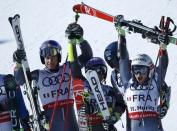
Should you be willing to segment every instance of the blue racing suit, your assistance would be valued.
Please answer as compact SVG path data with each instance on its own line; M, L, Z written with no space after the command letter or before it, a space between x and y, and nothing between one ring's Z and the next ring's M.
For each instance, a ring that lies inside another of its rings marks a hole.
M150 76L153 78L150 78L145 82L143 84L139 84L136 80L134 76L131 71L131 69L129 65L129 56L126 45L126 40L124 36L121 36L119 41L120 61L119 60L120 74L121 80L124 87L124 99L126 103L128 111L128 118L127 118L129 122L127 129L129 131L160 131L164 130L158 126L162 123L160 122L157 110L159 98L160 98L160 93L161 87L164 82L164 80L168 64L168 55L166 50L163 50L161 55L159 55L159 63L158 67L155 67L154 72L155 70L154 75Z

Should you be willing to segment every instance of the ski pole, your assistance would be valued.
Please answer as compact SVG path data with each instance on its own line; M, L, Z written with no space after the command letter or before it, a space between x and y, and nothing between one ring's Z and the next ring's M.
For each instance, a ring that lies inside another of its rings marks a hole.
M55 113L58 103L58 99L60 95L60 93L61 92L57 93L57 96L56 101L55 101L53 110L51 119L50 124L50 125L49 128L50 126L49 131L51 131L52 125L54 119ZM59 87L58 90L60 91L61 87L62 84L64 80L64 74L66 70L67 62L66 64L68 57L69 56L67 56L63 67L61 79L59 83Z

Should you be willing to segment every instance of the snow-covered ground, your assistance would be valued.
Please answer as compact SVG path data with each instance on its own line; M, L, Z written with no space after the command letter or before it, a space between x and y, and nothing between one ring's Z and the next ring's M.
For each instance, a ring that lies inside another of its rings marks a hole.
M13 52L16 48L16 44L13 32L10 25L8 21L8 17L13 16L17 13L21 15L21 27L24 41L31 70L38 68L43 68L43 66L40 62L39 55L39 47L44 40L51 39L57 40L61 44L63 48L62 55L62 61L64 61L66 57L67 44L67 40L65 37L65 29L69 23L74 22L75 18L75 14L72 10L73 5L82 1L80 0L32 0L28 1L20 0L0 0L0 43L5 40L10 41L4 44L0 44L0 53L1 51L0 60L0 73L13 73L14 64L12 61L12 56ZM162 15L166 16L170 16L174 21L177 25L177 16L176 11L177 0L110 0L112 1L104 0L82 0L87 4L103 11L109 13L113 15L123 14L127 20L138 19L142 21L146 25L152 27L159 24L160 19ZM86 15L80 15L79 22L78 22L84 29L84 38L88 40L93 48L94 56L98 56L103 57L103 53L106 46L111 42L117 40L117 34L113 25L114 24ZM168 45L169 57L169 65L166 77L166 81L172 88L172 94L170 108L167 116L163 120L164 129L167 131L177 131L177 126L176 122L177 120L177 104L175 104L177 90L176 86L177 72L177 60L175 59L177 54L177 46L173 45ZM155 60L157 55L158 47L157 45L147 42L147 40L142 39L140 35L136 34L127 34L127 38L128 48L130 53L130 57L132 57L136 54L141 52L149 54L155 62ZM116 125L119 131L126 131L121 125L123 123L119 122ZM108 73L107 83L110 84L109 75ZM125 127L125 121L123 116L123 122ZM177 37L177 33L173 34Z

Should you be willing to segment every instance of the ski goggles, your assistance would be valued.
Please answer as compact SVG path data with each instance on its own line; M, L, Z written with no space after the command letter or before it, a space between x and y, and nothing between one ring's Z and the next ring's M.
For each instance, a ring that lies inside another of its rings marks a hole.
M40 52L43 57L52 56L56 56L57 54L58 53L56 48L55 48L47 47L49 48L45 48Z
M107 72L107 68L104 66L95 66L91 68L89 67L88 66L85 70L86 73L88 70L94 70L99 74L106 74Z
M132 66L132 71L135 75L139 74L144 75L148 72L148 67L147 66L139 65L134 65L136 66Z

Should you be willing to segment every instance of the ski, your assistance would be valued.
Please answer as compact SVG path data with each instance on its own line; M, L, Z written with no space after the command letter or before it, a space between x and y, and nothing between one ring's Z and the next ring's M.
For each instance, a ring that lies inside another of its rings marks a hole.
M79 110L84 103L83 93L84 91L84 84L82 80L80 79L77 79L73 80L73 82L74 88L73 86L75 99L77 109Z
M78 121L79 125L79 130L82 131L88 131L88 125L89 127L87 120L87 116L85 111L85 107L83 107L84 103L84 95L83 97L84 91L84 84L83 80L79 79L75 79L74 81L73 79L73 83L74 95L76 105L77 113L79 117Z
M142 34L142 38L146 38L150 39L152 43L158 44L160 43L159 38L159 36L164 37L168 36L169 40L169 43L177 45L177 38L173 37L172 34L162 33L159 29L155 28L151 28L146 26L141 23L141 21L137 20L127 21L129 20L122 20L121 22L121 26L126 26L130 33L131 32L138 33ZM81 4L74 5L73 7L73 11L77 13L85 14L99 18L110 22L114 23L114 16L111 15L94 8L89 6L82 2Z
M4 85L8 100L7 99L8 104L8 108L10 112L11 119L13 130L18 130L20 127L19 110L17 108L17 101L16 97L17 95L16 90L17 86L16 88L15 78L11 75L9 74L5 76L4 77Z
M38 99L34 97L37 96L34 93L34 91L31 85L33 82L31 81L30 70L28 63L27 58L26 58L21 61L25 78L25 82L24 87L28 98L30 103L30 105L32 112L32 120L29 122L32 123L32 130L35 131L43 131L42 122L41 124L40 117L41 117L40 114L39 106L36 100ZM25 52L24 43L22 37L22 35L20 25L20 17L17 13L14 17L9 17L9 21L13 30L15 37L17 45L17 49L22 50L24 50Z
M86 78L88 81L94 95L98 104L100 110L103 116L104 120L107 120L110 116L110 114L107 103L105 99L101 85L97 74L96 71L92 70L88 70L86 73Z

